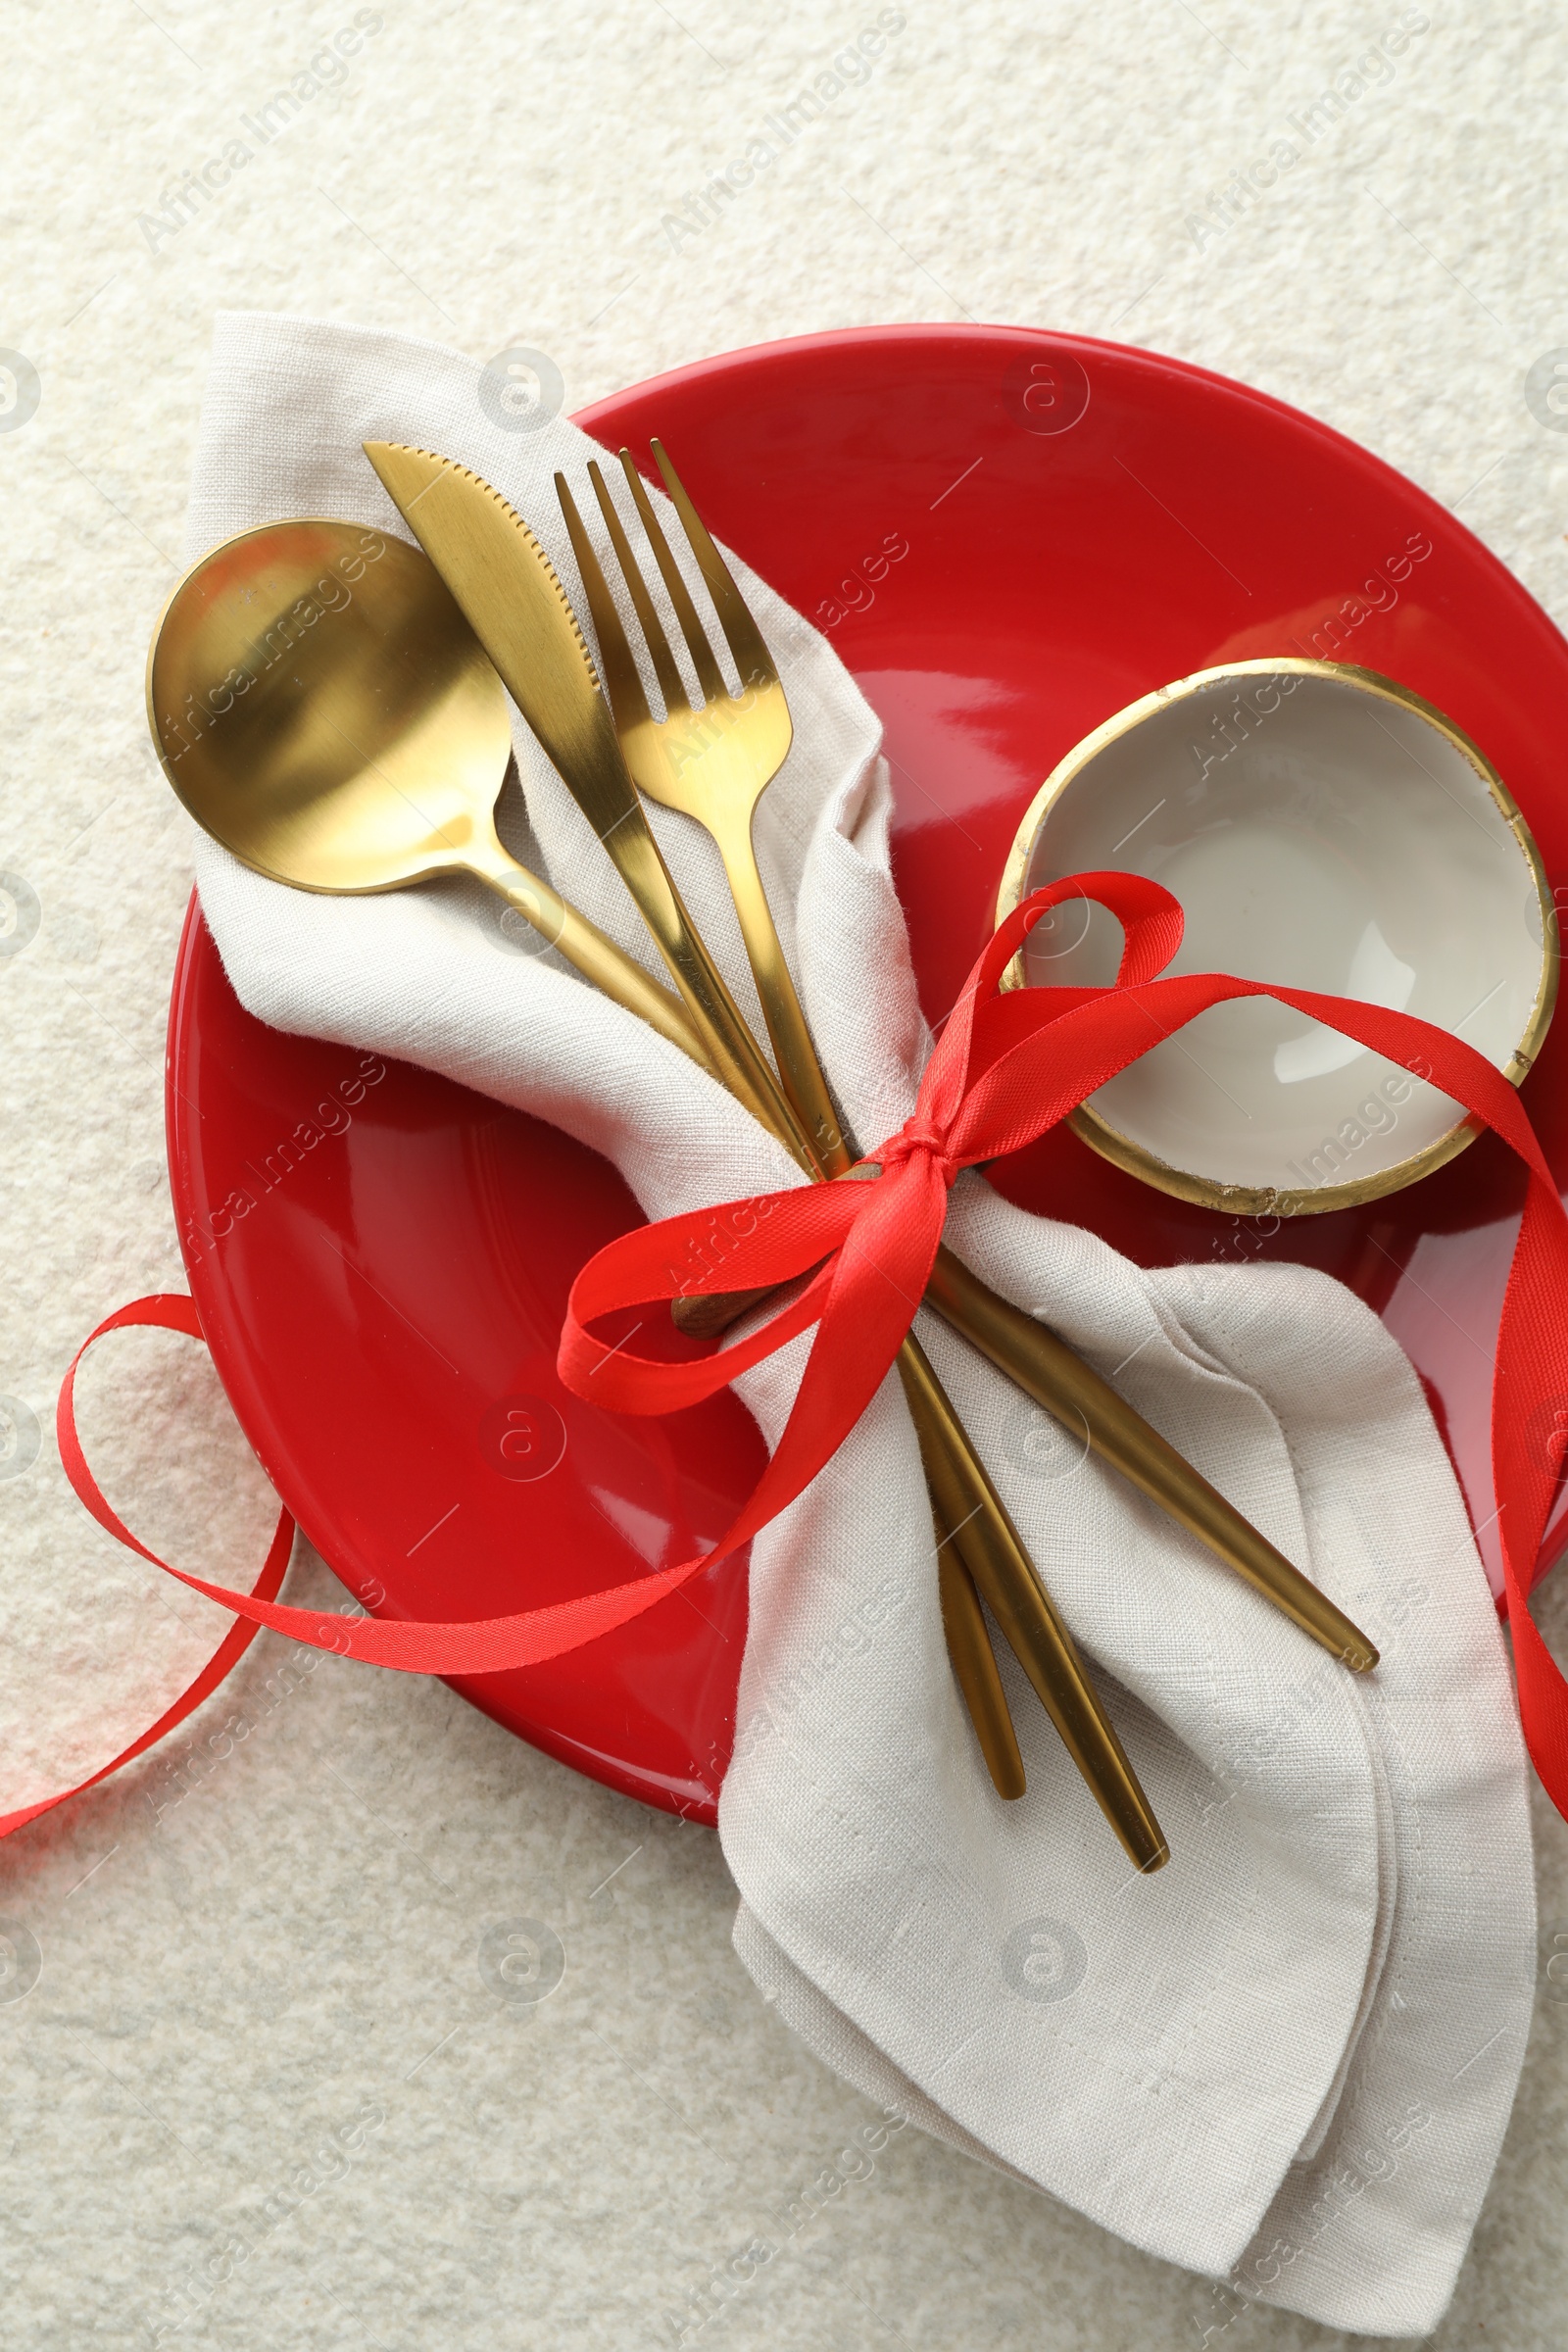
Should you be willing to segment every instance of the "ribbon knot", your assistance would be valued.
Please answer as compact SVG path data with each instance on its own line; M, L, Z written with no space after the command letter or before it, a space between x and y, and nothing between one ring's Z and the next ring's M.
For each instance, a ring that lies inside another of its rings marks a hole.
M918 1108L900 1131L879 1147L872 1160L864 1164L878 1164L884 1177L894 1173L917 1153L924 1153L946 1188L950 1191L964 1163L951 1155L949 1136L921 1117Z

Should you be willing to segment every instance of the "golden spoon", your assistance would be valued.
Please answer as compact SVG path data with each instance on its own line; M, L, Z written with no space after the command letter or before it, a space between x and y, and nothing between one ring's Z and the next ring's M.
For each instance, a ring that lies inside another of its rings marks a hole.
M162 762L175 793L199 824L246 864L274 880L318 893L360 895L383 892L446 873L470 873L508 902L589 981L690 1054L693 1048L684 1007L640 965L500 845L492 814L512 752L509 706L498 676L452 597L422 553L368 527L329 519L300 519L265 525L214 548L176 585L155 630L147 671L147 710Z
M175 587L155 631L146 679L149 716L162 762L178 798L206 831L258 872L291 886L334 895L384 892L454 870L477 874L613 1002L657 1028L705 1069L710 1060L686 1005L555 892L507 854L495 835L493 810L511 754L509 707L498 675L453 597L423 552L357 524L314 518L265 525L212 549ZM975 1626L959 1624L955 1659L999 1794L1021 1795L1024 1771L1004 1706L975 1602ZM939 1581L951 1631L964 1572L947 1524L938 1524ZM976 1498L963 1492L957 1513L971 1546L980 1541Z

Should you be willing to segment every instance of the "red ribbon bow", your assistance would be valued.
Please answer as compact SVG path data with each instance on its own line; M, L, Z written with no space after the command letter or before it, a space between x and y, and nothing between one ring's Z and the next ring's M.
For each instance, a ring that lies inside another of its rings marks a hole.
M742 1511L712 1549L683 1564L590 1596L499 1619L442 1625L323 1616L274 1602L272 1574L249 1596L173 1569L183 1582L245 1618L310 1644L402 1670L466 1675L508 1670L563 1653L628 1622L752 1536L799 1495L837 1450L889 1370L921 1298L943 1231L948 1192L962 1168L1011 1153L1041 1136L1118 1072L1214 1004L1269 996L1420 1073L1501 1137L1525 1164L1529 1182L1499 1326L1493 1397L1494 1474L1524 1733L1539 1774L1559 1811L1568 1816L1568 1688L1529 1615L1526 1598L1559 1470L1540 1435L1556 1406L1568 1407L1568 1217L1515 1089L1462 1040L1420 1019L1350 1000L1211 974L1160 977L1182 941L1181 907L1160 885L1123 873L1088 873L1040 890L1009 916L981 955L926 1066L912 1117L862 1163L869 1181L799 1187L637 1229L607 1247L580 1273L571 1293L558 1365L576 1394L628 1412L661 1413L702 1400L814 1324L817 1328L793 1408L770 1463ZM586 1327L609 1313L696 1292L772 1287L809 1275L803 1290L756 1332L704 1358L671 1364L605 1346ZM1000 979L1036 920L1064 900L1095 900L1118 917L1126 940L1111 988L1038 987L999 994ZM151 1559L107 1505L82 1458L72 1416L73 1364L60 1399L61 1454L75 1490L100 1522ZM681 1254L704 1250L717 1216L729 1219L723 1257L695 1279L678 1271ZM84 1347L122 1320L167 1321L166 1301L143 1301L99 1327ZM156 1728L167 1728L196 1701L190 1692ZM216 1659L193 1691L213 1688ZM2 1834L43 1806L0 1822Z

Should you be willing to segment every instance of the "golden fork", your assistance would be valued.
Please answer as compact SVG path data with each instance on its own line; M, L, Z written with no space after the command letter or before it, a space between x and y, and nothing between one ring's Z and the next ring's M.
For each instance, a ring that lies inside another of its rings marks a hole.
M853 1162L779 940L756 858L752 829L756 808L784 762L794 732L787 700L760 631L660 442L652 450L687 535L741 678L742 696L733 698L629 452L620 459L631 495L692 660L703 697L701 712L694 712L656 608L597 462L589 462L588 473L651 656L666 716L653 720L635 662L618 652L607 686L628 769L645 796L687 814L707 830L719 850L780 1076L829 1174L839 1174ZM580 564L579 522L572 534Z
M670 468L664 476L682 501L681 513L747 687L740 707L734 704L634 467L626 475L707 698L702 721L694 715L661 622L596 462L588 471L653 662L667 716L656 723L569 491L558 476L558 486L599 639L608 692L628 768L643 793L703 822L717 843L784 1088L824 1172L836 1176L853 1163L784 956L753 851L751 828L756 803L783 761L793 735L788 706L751 617ZM936 1539L940 1600L951 1660L995 1785L1004 1796L1023 1792L1022 1764L973 1577L937 1494L945 1490L966 1532L977 1511L938 1440L923 1446ZM919 1427L940 1414L913 1360L904 1378ZM698 1299L686 1329L719 1328L730 1316L705 1317ZM738 707L749 721L738 739L731 731ZM704 724L722 715L716 733Z
M1081 1659L999 1494L970 1444L921 1346L911 1332L899 1349L899 1368L915 1424L932 1498L942 1575L940 1592L952 1661L998 1788L1016 1746L976 1591L977 1585L1089 1786L1140 1870L1159 1868L1169 1849ZM819 1181L848 1172L856 1159L839 1127L787 969L750 847L750 815L758 785L740 825L726 820L721 850L737 885L737 907L771 1033L777 1041L794 1121L793 1149ZM595 626L606 691L635 779L660 740L618 614L568 486L558 472L556 484ZM695 725L668 646L617 517L612 540L657 664L669 714L663 726ZM732 582L725 629L756 638L736 659L757 655L762 692L750 707L770 732L775 758L761 779L768 782L789 745L789 719L781 689L767 696L771 666ZM726 717L736 710L681 582L681 621L706 689L723 698ZM589 471L607 518L614 514L596 464ZM660 533L665 578L680 579ZM808 1067L798 1094L791 1075L802 1059ZM655 533L659 527L644 497L640 511ZM730 776L745 783L745 755Z
M660 442L653 454L693 552L744 687L741 698L732 697L629 451L620 452L622 469L701 685L703 710L694 714L656 607L597 463L588 467L600 508L653 661L666 715L656 722L596 558L561 475L556 480L600 638L609 694L628 765L642 793L702 822L720 849L785 1090L831 1174L851 1160L767 906L750 835L755 807L790 749L791 725L784 691L763 637ZM993 1292L944 1246L939 1251L926 1300L1046 1410L1093 1448L1354 1672L1371 1670L1379 1653L1356 1627L1054 1334Z

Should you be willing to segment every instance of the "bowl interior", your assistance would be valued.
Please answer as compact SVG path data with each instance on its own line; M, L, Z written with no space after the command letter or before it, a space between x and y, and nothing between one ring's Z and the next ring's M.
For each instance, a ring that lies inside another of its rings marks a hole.
M1097 867L1130 870L1159 881L1181 901L1187 927L1173 972L1219 971L1349 997L1419 1016L1460 1036L1503 1069L1538 1025L1551 968L1537 869L1515 811L1477 751L1416 698L1363 672L1256 664L1188 680L1112 720L1059 770L1024 863L1025 888ZM1391 1173L1442 1145L1463 1118L1452 1100L1380 1055L1280 1004L1254 1000L1212 1008L1097 1093L1090 1108L1113 1133L1170 1168L1212 1185L1291 1194L1385 1190ZM1103 985L1113 979L1122 934L1109 913L1069 903L1033 933L1023 956L1026 981Z

